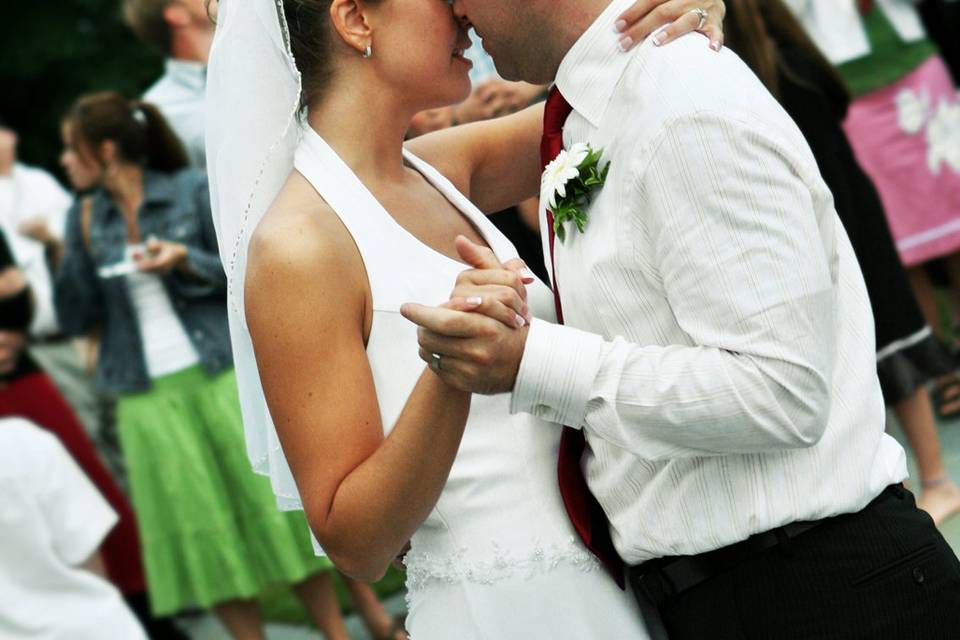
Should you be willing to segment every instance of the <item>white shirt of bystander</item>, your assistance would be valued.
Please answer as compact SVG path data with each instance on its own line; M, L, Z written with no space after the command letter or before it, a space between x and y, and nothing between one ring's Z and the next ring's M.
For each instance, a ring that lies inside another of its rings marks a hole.
M62 240L64 234L66 214L72 203L72 198L51 175L43 170L17 163L10 175L0 177L0 227L7 239L18 267L22 269L31 287L35 302L35 314L29 333L35 337L51 336L59 331L53 304L52 280L43 245L21 234L20 227L25 222L37 219L43 220L54 237Z
M115 587L102 577L79 566L95 553L117 520L117 516L54 436L22 418L0 419L0 639L67 640L145 640L145 633Z
M200 62L174 59L166 59L164 75L144 93L143 99L157 107L183 143L192 166L201 169L206 168L205 139L205 114L206 66Z

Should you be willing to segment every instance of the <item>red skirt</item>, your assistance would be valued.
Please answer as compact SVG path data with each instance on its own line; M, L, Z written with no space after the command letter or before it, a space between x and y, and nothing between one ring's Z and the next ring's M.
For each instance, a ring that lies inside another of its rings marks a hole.
M130 595L144 592L146 587L138 532L134 514L127 499L101 461L91 441L66 401L47 376L39 372L25 375L6 384L0 382L0 417L17 416L26 418L57 436L81 468L87 475L118 515L119 521L103 542L101 550L109 577L121 592Z

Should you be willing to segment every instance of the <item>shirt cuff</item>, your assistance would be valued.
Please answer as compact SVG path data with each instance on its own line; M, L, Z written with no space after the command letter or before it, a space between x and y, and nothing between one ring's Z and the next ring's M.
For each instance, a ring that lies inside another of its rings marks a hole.
M525 347L511 399L511 413L526 412L546 420L579 429L585 417L593 383L599 370L604 341L601 336L565 326L534 319L530 326Z

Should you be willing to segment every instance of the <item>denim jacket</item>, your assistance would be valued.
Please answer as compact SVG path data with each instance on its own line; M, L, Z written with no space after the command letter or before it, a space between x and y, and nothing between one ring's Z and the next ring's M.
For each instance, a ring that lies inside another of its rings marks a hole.
M137 392L151 387L138 322L125 277L102 278L97 275L100 267L123 261L127 234L126 223L122 213L103 189L93 193L89 230L89 250L84 239L81 205L78 200L68 213L64 255L55 283L55 301L60 327L70 335L86 335L98 328L100 333L97 382L102 390L112 393ZM189 276L177 268L161 279L176 313L208 373L215 373L232 366L232 360L226 310L226 278L220 260L211 213L207 179L205 175L192 168L170 174L144 171L144 200L138 213L139 235L145 239L152 236L186 245Z

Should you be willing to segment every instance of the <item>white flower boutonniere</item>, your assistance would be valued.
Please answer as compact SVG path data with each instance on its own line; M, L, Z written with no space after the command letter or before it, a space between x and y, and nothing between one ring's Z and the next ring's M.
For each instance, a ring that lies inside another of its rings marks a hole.
M562 243L565 237L564 223L572 220L580 232L584 232L586 221L586 213L583 208L588 204L593 190L604 185L609 168L609 161L601 167L600 162L603 150L595 150L587 143L576 143L568 150L564 150L551 162L546 166L541 179L541 202L545 203L554 218L554 232Z

